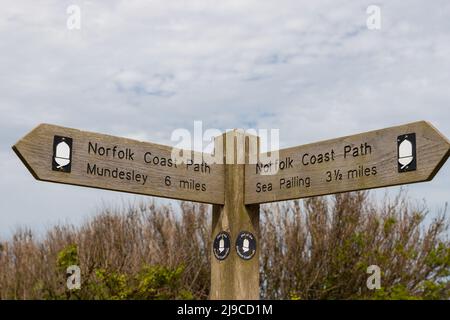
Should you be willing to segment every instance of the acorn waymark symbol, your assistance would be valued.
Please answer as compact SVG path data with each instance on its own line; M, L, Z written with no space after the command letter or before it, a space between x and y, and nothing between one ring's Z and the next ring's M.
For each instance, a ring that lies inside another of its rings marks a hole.
M229 254L230 252L230 236L227 232L223 231L220 231L216 236L214 240L213 247L213 253L217 260L225 260Z
M398 169L399 173L414 171L417 169L416 148L416 137L415 133L411 133L413 134L409 134L403 135L398 137L397 141L398 145Z
M70 173L71 171L72 153L72 138L59 136L54 136L53 149L53 153L52 170L55 171L67 172Z

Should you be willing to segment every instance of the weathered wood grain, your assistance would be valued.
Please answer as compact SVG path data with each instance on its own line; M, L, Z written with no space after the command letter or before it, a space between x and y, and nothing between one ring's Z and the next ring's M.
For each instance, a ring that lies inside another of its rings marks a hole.
M225 159L224 163L230 163L225 166L225 202L224 206L218 205L213 205L212 236L212 242L219 232L224 231L230 233L231 245L231 251L228 257L222 261L217 260L211 253L211 282L210 299L215 300L255 300L259 299L260 290L259 285L259 252L260 248L259 235L259 204L247 206L244 204L245 164L237 164L237 149L238 143L229 143L230 139L225 139L226 135L236 138L230 141L235 141L242 138L243 133L237 131L233 131L216 138L215 142L216 150L223 146L225 158L229 153L231 147L235 151L230 153L235 157L232 159ZM244 260L239 257L236 251L235 244L238 234L242 231L246 231L252 233L256 239L256 254L249 260ZM248 156L248 143L246 143L245 155Z
M194 170L194 166L184 164L168 167L167 160L171 158L172 147L162 145L78 130L46 124L41 124L13 146L13 149L36 179L44 181L75 185L147 195L216 204L224 204L224 170L222 165L209 165L210 169L203 172ZM53 140L55 135L73 138L71 173L52 171L53 147ZM112 170L118 169L118 172L133 173L147 176L147 181L143 182L143 178L138 181L89 174L88 163L91 170L95 164L97 168ZM93 152L89 147L89 143L106 148L112 148L116 145L118 150L130 149L133 154L133 160L121 159L111 156L102 156ZM148 163L144 160L155 159L159 159L158 165L152 162ZM165 166L161 165L161 159L166 159Z
M286 168L272 175L257 174L256 164L246 164L245 199L246 204L262 203L324 195L428 181L432 179L450 155L450 142L429 123L422 121L401 126L384 129L296 147L279 150L279 160L292 159L292 167ZM417 170L413 171L400 173L398 169L398 151L397 138L402 135L416 133L417 151ZM311 156L329 153L329 158L334 150L334 160L326 161L322 163L311 164ZM287 188L286 181L298 177L299 186ZM344 152L346 147L359 149L360 153L356 156ZM266 186L266 192L257 186ZM268 190L271 184L272 190Z

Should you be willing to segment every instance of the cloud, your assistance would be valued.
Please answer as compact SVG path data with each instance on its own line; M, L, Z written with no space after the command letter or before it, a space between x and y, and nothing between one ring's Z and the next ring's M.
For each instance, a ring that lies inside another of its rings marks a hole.
M101 196L112 201L118 197L116 193L34 182L9 148L12 144L39 123L44 122L122 136L141 137L159 143L170 143L171 132L177 128L193 129L193 120L203 120L203 126L223 129L241 127L280 128L281 146L291 146L424 119L432 121L445 135L450 136L450 73L450 20L450 2L442 0L432 2L389 0L378 1L382 15L382 30L370 32L366 27L366 8L372 2L282 0L278 1L234 0L230 1L143 1L62 1L50 0L35 2L19 0L2 7L0 14L0 68L0 153L2 169L9 177L0 181L1 198L0 233L18 222L33 221L32 225L40 225L36 215L51 222L60 217L72 217L82 212L91 212ZM432 204L443 203L450 190L447 182L450 175L447 164L436 183L410 187L411 195L426 196ZM71 4L80 5L82 17L81 31L69 31L66 27L66 7ZM24 189L27 193L22 202L17 202ZM8 212L14 212L14 219L9 218ZM64 203L68 204L64 210L59 209ZM442 190L438 196L434 189Z

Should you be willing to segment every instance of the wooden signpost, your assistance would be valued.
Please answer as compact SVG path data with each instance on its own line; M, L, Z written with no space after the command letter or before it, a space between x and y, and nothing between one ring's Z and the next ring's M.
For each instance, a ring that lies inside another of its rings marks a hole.
M33 130L16 144L13 149L36 179L45 181L155 196L215 204L224 204L224 171L223 166L211 164L204 162L177 165L172 158L172 147L101 134L88 132L46 124L42 124ZM58 157L58 152L62 153L62 157ZM191 159L195 159L193 151Z
M249 204L269 202L317 196L346 192L422 182L431 180L449 157L450 147L450 142L430 124L426 122L418 122L410 124L296 147L279 150L278 161L259 162L255 164L247 164L246 168L245 195L245 203Z
M211 299L259 299L259 204L263 203L421 182L431 180L450 156L450 142L426 121L405 125L317 143L280 150L276 159L265 154L259 154L259 139L235 130L216 138L214 152L223 151L223 156L217 164L203 161L205 155L187 151L193 160L181 164L172 158L172 147L44 124L39 126L13 146L15 152L36 179L45 181L207 203L213 204L211 264ZM239 154L243 155L244 163L239 162ZM256 164L249 160L256 158ZM235 141L246 141L240 144Z
M245 205L244 201L245 169L245 164L239 164L239 154L244 155L244 163L248 162L250 149L251 137L235 129L215 139L215 150L222 147L224 151L224 158L223 163L228 163L225 167L225 205L213 205L212 230L212 242L222 232L229 234L231 239L230 248L231 253L225 260L211 259L211 287L210 298L214 300L255 300L259 299L259 224L259 204ZM252 139L256 144L256 153L259 144L257 139ZM243 243L247 238L248 242L246 248ZM241 140L242 144L235 142Z

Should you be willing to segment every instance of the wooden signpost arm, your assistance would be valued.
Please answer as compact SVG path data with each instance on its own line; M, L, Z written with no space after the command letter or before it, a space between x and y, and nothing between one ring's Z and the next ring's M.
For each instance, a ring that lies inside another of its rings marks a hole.
M450 142L436 128L426 121L422 121L403 125L305 145L279 150L279 159L274 161L270 159L256 164L252 163L246 166L246 175L245 200L246 204L273 202L363 190L431 181L450 156ZM262 159L267 158L263 153Z
M236 164L238 151L237 148L238 143L232 143L230 146L230 141L235 141L242 138L244 133L237 131L231 131L217 138L215 142L216 148L224 146L225 163L230 163L230 158L227 159L227 150L233 147L234 164L226 164L224 167L225 181L225 205L213 205L212 232L212 239L213 243L217 234L224 231L230 235L231 244L229 256L221 262L211 253L211 282L210 299L215 300L258 300L260 295L259 274L259 253L260 249L259 234L259 204L247 205L244 204L245 164ZM238 236L243 230L254 235L256 239L256 252L250 260L245 260L238 256L236 249L236 240ZM248 153L248 139L245 139L245 153L247 159Z
M16 143L12 148L36 179L43 181L125 192L137 194L208 203L223 204L223 166L193 160L202 159L203 155L192 151L183 151L191 156L192 160L178 165L172 157L173 147L163 145L107 135L47 124L41 124ZM67 160L57 156L57 147L62 143L67 145L61 151L66 151Z

